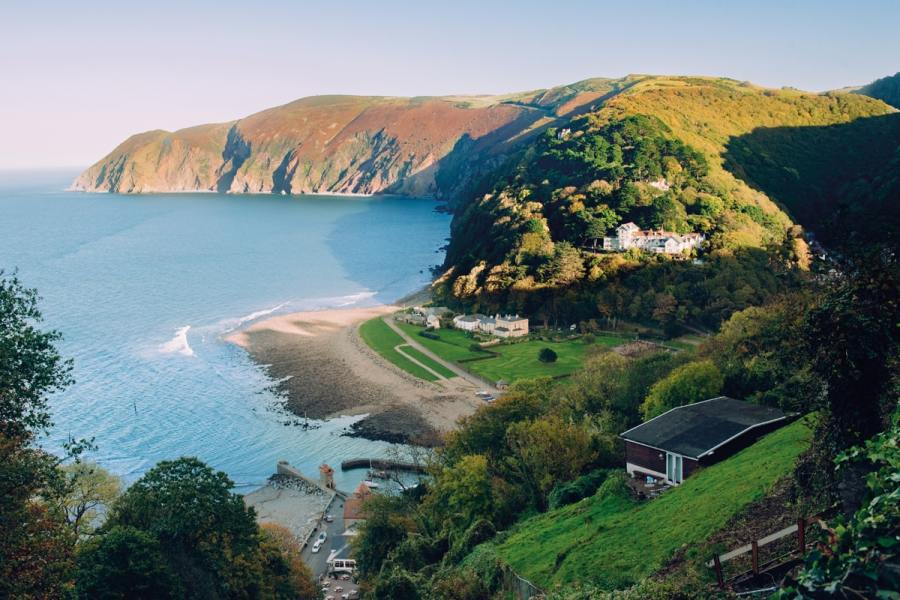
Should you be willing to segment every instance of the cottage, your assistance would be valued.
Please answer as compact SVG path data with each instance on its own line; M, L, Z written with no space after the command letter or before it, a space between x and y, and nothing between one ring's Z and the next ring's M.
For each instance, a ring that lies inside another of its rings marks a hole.
M609 251L616 251L621 252L634 248L650 252L666 254L677 254L690 249L698 247L706 239L702 234L696 233L681 234L659 230L642 230L632 222L620 225L616 230L616 237L603 237L603 249Z
M651 476L675 485L679 484L699 468L715 463L750 445L760 437L786 424L788 417L780 410L722 396L672 409L621 434L626 446L626 469L633 478Z
M371 489L364 483L360 483L353 494L345 500L343 514L344 526L347 530L365 521L364 504L371 497L372 493Z
M451 313L448 308L439 306L433 307L414 307L409 317L415 320L415 324L419 324L432 329L438 329L441 327L440 318ZM412 322L409 318L407 322Z

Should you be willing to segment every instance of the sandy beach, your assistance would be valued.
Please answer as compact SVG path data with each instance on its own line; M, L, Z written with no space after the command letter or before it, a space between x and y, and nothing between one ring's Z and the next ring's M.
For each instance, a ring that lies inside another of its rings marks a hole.
M368 417L355 425L354 434L373 439L402 442L434 443L438 433L452 429L459 417L473 412L478 405L474 386L460 378L434 383L423 381L404 372L375 354L359 337L358 326L366 320L395 312L399 307L382 305L373 307L323 310L280 315L254 323L242 330L229 335L225 339L246 349L254 360L265 367L274 381L276 390L285 398L287 408L296 415L319 419L343 415L368 413Z

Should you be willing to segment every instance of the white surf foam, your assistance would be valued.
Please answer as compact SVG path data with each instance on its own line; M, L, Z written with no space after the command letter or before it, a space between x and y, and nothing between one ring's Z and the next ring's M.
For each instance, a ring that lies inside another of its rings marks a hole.
M194 356L195 354L188 341L187 334L191 327L189 324L176 330L174 337L167 342L159 346L160 353L169 354L177 353L186 356Z

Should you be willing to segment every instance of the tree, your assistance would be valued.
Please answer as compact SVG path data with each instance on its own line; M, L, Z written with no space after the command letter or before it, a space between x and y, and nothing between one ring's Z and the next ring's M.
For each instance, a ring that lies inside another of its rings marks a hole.
M319 598L319 591L310 569L301 559L301 547L296 537L286 527L272 523L265 523L260 526L260 546L263 569L266 574L262 581L264 592L263 596L288 600L313 600Z
M8 279L0 269L0 433L10 438L19 438L26 442L35 434L46 430L51 424L47 403L50 394L63 390L72 383L72 363L63 359L54 346L61 338L61 334L53 330L43 331L37 328L43 318L37 306L38 298L36 290L25 287L14 275Z
M507 432L507 443L512 453L506 463L512 475L530 490L538 509L546 511L548 494L558 482L573 480L585 466L595 460L597 453L592 447L590 434L579 425L566 421L554 414L530 421L519 422L512 425Z
M725 380L722 374L713 362L708 359L684 365L673 370L668 376L654 384L640 408L645 420L654 417L670 409L687 404L714 397L720 393Z
M183 597L183 591L164 558L160 542L150 534L131 527L114 526L102 535L91 538L81 546L78 553L76 579L76 593L79 598L95 600L160 600Z
M353 555L360 573L364 577L371 576L379 572L391 551L406 539L408 533L415 530L415 525L409 516L410 508L408 501L400 497L380 496L372 496L365 501L366 521L360 526L358 535L353 542Z
M811 356L812 369L826 384L825 404L826 422L824 434L831 447L825 451L832 456L849 447L860 443L884 429L886 408L896 401L896 389L891 390L891 383L896 374L900 336L900 264L894 250L883 248L851 256L845 265L843 273L835 277L817 304L809 311L803 332L807 355Z
M157 539L173 573L179 578L188 595L218 597L233 596L258 585L258 531L253 510L245 506L242 497L232 492L233 483L224 472L215 471L196 458L185 457L174 461L162 461L129 487L113 506L106 526L131 527L145 532Z
M90 462L80 461L62 467L65 479L65 492L60 500L67 519L76 537L83 536L92 533L98 516L98 511L108 509L121 492L121 480L96 464Z
M49 395L62 390L71 383L71 363L60 356L55 346L60 337L59 332L39 330L42 317L37 305L38 297L35 290L24 287L15 275L8 277L0 270L0 598L60 598L67 595L70 587L74 540L56 501L62 487L62 480L56 467L61 460L31 446L35 436L47 430L51 423L47 402Z
M448 521L464 528L479 518L492 519L493 505L491 478L486 457L482 455L466 455L452 466L440 473L430 501L437 507L446 508Z
M546 347L540 350L538 357L539 361L545 363L551 363L556 362L558 357L556 352L550 348Z

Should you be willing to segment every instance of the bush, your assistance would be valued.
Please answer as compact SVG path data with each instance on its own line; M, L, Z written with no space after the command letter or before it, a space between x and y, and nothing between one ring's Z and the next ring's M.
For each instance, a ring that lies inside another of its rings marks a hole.
M574 503L582 499L593 495L613 470L607 469L597 469L585 475L579 477L573 481L563 484L557 485L551 492L549 498L549 505L551 509L557 508Z
M434 340L440 340L440 336L432 331L424 330L420 332L419 332L418 336L419 335L426 338Z
M480 344L476 342L473 343L469 345L469 350L475 352L479 352L483 351L483 350Z
M539 361L545 363L551 363L556 362L558 357L556 352L550 348L545 347L540 350L538 357Z

